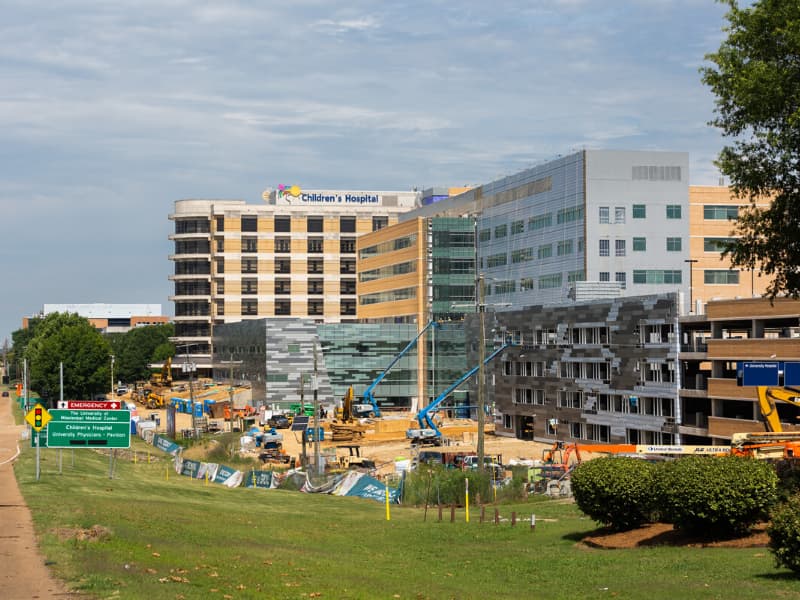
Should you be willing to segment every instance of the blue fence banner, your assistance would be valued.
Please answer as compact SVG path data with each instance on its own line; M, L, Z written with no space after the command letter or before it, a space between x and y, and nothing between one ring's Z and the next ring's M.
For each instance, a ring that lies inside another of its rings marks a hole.
M180 474L186 476L196 478L200 468L201 463L197 461L189 460L183 460L181 466Z
M245 473L244 481L245 487L252 488L272 488L273 473L272 471L252 470Z
M180 446L168 438L164 436L158 434L154 436L153 445L156 448L164 452L174 456L180 452L181 448Z
M368 476L364 475L350 488L346 495L349 496L355 496L375 500L381 502L385 502L386 486L378 480ZM399 503L399 490L395 488L389 488L389 497L391 503Z

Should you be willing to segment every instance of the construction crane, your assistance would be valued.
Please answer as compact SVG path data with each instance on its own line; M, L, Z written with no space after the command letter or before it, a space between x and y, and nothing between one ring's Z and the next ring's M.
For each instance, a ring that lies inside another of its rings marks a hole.
M777 408L777 402L783 402L800 408L800 390L789 387L777 387L757 386L758 401L761 414L765 424L766 431L771 432L783 432Z
M434 321L429 321L420 331L389 364L368 387L363 394L363 404L371 406L371 410L364 416L375 417L381 417L381 412L372 392L385 377L390 369L405 355L414 347L420 337L430 328L440 326ZM363 409L357 412L363 413Z
M443 402L454 390L471 377L481 368L480 363L468 371L446 389L429 404L418 412L417 419L420 427L407 430L406 437L411 440L411 444L426 443L440 445L442 441L442 434L434 421L433 416ZM507 341L486 358L482 363L484 366L513 344ZM483 411L483 406L478 408Z

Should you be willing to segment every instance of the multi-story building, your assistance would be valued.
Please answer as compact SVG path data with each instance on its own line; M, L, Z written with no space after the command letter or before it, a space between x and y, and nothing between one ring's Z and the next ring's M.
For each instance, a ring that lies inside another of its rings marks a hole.
M526 439L655 444L681 443L679 431L680 405L678 401L677 341L679 294L670 293L637 297L624 297L556 305L543 305L495 313L491 318L491 328L515 343L486 367L492 377L497 433ZM479 320L473 315L466 320L469 339L480 339ZM471 363L477 364L477 351L471 347ZM484 338L492 339L487 330Z
M45 304L38 316L42 317L52 313L74 313L87 318L94 327L104 333L124 333L135 327L168 323L170 317L162 315L162 309L160 304L116 304L94 303L78 303L76 304ZM28 327L29 318L23 318L23 329Z
M175 233L169 237L175 242L175 253L169 257L175 263L173 300L175 307L176 345L182 346L200 370L210 372L212 331L215 324L266 317L307 318L322 322L351 321L357 319L356 242L359 235L380 229L396 222L400 214L413 208L418 202L418 192L300 190L295 186L281 188L265 195L266 204L254 205L237 200L178 200L171 218L175 223Z
M564 302L572 296L579 282L599 282L597 297L608 297L610 289L619 294L636 296L676 291L687 293L689 284L686 260L689 256L688 154L683 152L584 150L478 187L452 198L443 199L406 214L400 220L423 216L450 216L477 215L478 271L485 276L487 302L509 304L513 307Z
M743 361L800 361L800 302L789 298L747 298L711 301L705 305L705 314L680 318L682 381L680 392L682 408L681 430L686 443L724 443L730 440L733 433L765 430L758 405L756 387L742 385L740 372ZM798 430L800 410L790 404L780 403L777 407L783 429Z
M690 258L686 260L690 267L690 279L691 313L703 313L703 303L713 300L754 297L763 294L770 280L756 270L743 270L731 268L730 259L720 257L726 242L735 240L733 221L749 203L733 196L729 188L722 186L689 186L689 196ZM769 200L759 200L755 205L760 208L767 208Z

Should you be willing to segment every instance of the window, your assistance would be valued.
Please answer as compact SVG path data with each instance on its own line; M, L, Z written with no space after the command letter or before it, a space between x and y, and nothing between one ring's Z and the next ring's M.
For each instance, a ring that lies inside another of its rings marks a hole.
M716 253L724 251L726 249L727 245L735 242L737 238L704 238L704 248L703 248L705 252L714 252Z
M507 264L507 256L505 253L492 255L487 257L487 268L502 266Z
M585 271L581 269L582 270L572 271L568 272L568 276L567 281L570 283L580 281L585 281L586 279Z
M310 299L307 303L307 311L309 316L319 316L323 315L324 303L322 300Z
M560 209L557 213L557 224L563 224L574 221L579 220L583 218L583 206L576 206L570 208Z
M275 260L275 266L274 273L286 274L291 273L291 260L289 259L280 258Z
M585 241L584 237L579 237L577 243L577 252L581 254L584 250L584 245Z
M308 281L308 295L322 295L324 292L324 280L320 278L309 278Z
M291 300L281 299L283 300L276 300L275 304L274 313L277 316L282 316L291 315Z
M340 302L340 315L345 316L356 316L356 301L353 299L342 299Z
M552 257L552 244L545 244L547 245L542 245L538 247L537 254L538 259L544 259Z
M225 293L225 283L224 279L217 279L215 280L216 284L216 294L221 295Z
M615 256L621 257L626 255L626 240L622 239L615 239Z
M524 220L518 220L511 223L511 235L522 233L524 232L525 224Z
M277 295L291 295L291 280L287 278L276 278L274 282L274 293Z
M642 204L634 204L632 207L632 219L646 219L646 205Z
M494 231L494 235L496 239L499 238L506 237L507 233L507 224L503 224L495 227Z
M256 237L242 237L242 253L256 253L258 250Z
M534 283L533 278L522 278L520 281L520 290L525 291L534 290Z
M258 280L251 278L242 278L242 295L253 295L258 293Z
M323 238L319 237L307 238L307 253L319 254L324 252L324 242Z
M254 316L258 315L258 304L257 300L243 300L241 305L242 307L242 316Z
M681 205L666 205L666 219L681 219Z
M220 253L224 252L224 239L222 238L217 238L216 241L216 252Z
M604 282L610 282L610 272L600 272L599 275L599 281Z
M512 280L507 281L500 281L494 284L494 290L495 294L505 294L514 293L516 290L516 282Z
M667 251L682 251L682 238L678 237L667 237L666 242L666 247Z
M625 224L625 207L615 207L615 224Z
M222 274L226 271L224 267L225 263L224 258L217 258L216 261L216 271L218 274Z
M607 239L600 239L599 242L599 256L604 257L610 256L610 241Z
M682 272L679 270L633 270L633 284L678 284L682 283Z
M216 303L216 315L219 316L224 316L225 313L224 308L224 300L217 300Z
M704 284L739 284L739 271L731 270L704 270Z
M356 279L342 278L340 281L340 295L352 295L356 294Z
M340 233L356 233L356 217L346 217L342 216L340 219L340 225L339 229Z
M624 289L626 288L626 273L624 272L616 272L615 275L615 279L617 283L619 283L621 288Z
M319 258L309 258L307 265L307 274L322 274L324 271L324 264L323 259Z
M610 208L606 206L600 206L599 209L599 224L610 224Z
M377 231L384 228L388 225L388 216L372 216L372 231Z
M525 249L514 250L511 255L512 263L515 264L529 261L533 259L533 248L523 248Z
M257 217L253 216L241 216L241 232L257 232Z
M307 232L312 233L323 233L323 217L307 217L306 223L307 225Z
M646 238L642 237L634 237L633 240L632 248L634 252L642 251L646 251Z
M539 278L539 289L549 289L560 288L562 284L562 273L556 273L556 274L541 276Z
M286 232L291 232L291 218L282 216L276 216L274 220L275 232L285 233Z
M340 274L356 274L356 260L353 258L341 258L340 261Z
M241 273L257 273L257 262L258 262L257 258L243 258L241 264Z
M221 217L216 217L216 232L220 232L224 231L224 217L220 216Z
M484 229L479 230L479 241L484 242L489 241L491 238L491 230L488 228Z
M557 256L564 256L573 253L573 240L564 240L557 243Z
M275 237L275 253L291 253L291 238L287 237Z
M548 227L552 225L552 213L548 213L543 215L529 218L528 223L528 230L531 231L542 229Z
M706 205L704 208L704 220L734 220L738 217L739 211L739 207L735 205Z
M356 242L355 238L340 238L340 254L355 254L356 248Z

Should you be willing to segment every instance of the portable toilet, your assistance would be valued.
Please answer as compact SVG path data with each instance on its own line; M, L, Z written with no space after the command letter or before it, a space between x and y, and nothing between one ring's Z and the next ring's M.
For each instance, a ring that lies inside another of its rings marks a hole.
M191 400L189 407L190 415L193 409L193 417L203 417L204 413L204 404L198 401L194 403L194 407L191 406Z
M216 402L216 400L212 399L207 399L203 401L204 411L205 413L210 414L212 413L212 407Z

